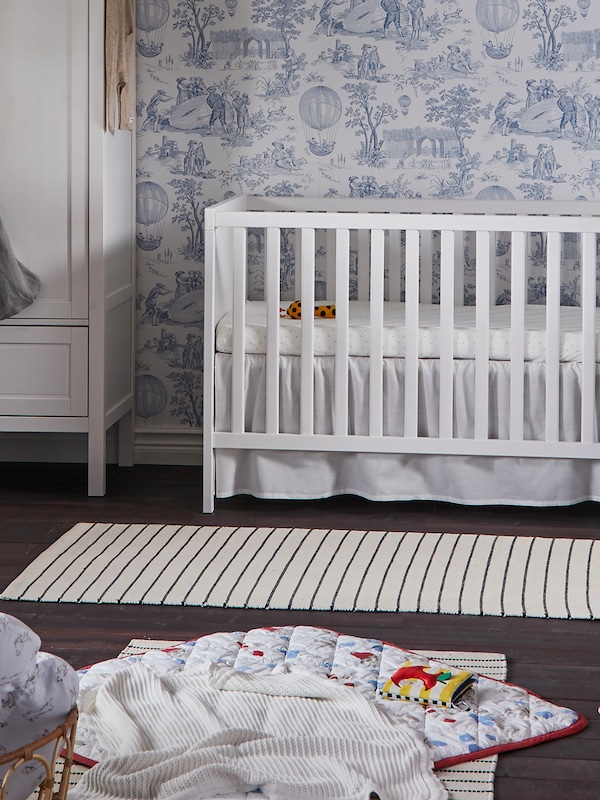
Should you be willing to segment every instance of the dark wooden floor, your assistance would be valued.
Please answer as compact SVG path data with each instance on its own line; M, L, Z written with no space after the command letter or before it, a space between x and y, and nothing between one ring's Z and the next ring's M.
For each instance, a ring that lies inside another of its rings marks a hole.
M294 612L167 607L17 603L3 601L0 610L19 616L42 636L44 649L68 659L76 668L117 654L131 638L186 639L217 630L243 630L259 625L312 624L387 640L409 647L506 652L510 679L549 699L577 710L591 721L586 730L573 736L501 756L496 776L496 800L598 800L600 796L600 718L596 710L600 701L600 629L598 621L525 619L398 613ZM315 502L298 501L274 502L242 497L218 501L216 513L209 517L201 514L201 472L197 468L160 466L109 467L107 497L87 498L84 465L4 464L0 466L0 588L4 588L30 561L77 521L89 521L238 524L497 533L584 538L599 536L599 506L590 503L568 508L544 509L496 507L466 507L425 502L376 504L356 498L338 498Z

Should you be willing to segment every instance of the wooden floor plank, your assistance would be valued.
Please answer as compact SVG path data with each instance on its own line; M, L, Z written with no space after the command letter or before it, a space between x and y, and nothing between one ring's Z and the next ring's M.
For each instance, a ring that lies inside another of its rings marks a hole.
M4 600L0 609L20 617L41 635L44 649L62 656L78 668L115 655L133 638L188 639L219 630L244 630L261 625L309 624L363 636L371 636L417 649L445 649L506 652L510 679L561 705L566 705L591 719L587 729L579 734L500 756L496 784L496 800L596 800L600 795L600 718L597 713L597 666L600 662L600 627L596 621L535 619L399 613L274 611L241 609L18 603ZM152 522L203 525L255 525L384 530L475 532L494 534L598 538L598 506L592 502L566 508L466 507L441 503L374 503L357 498L332 498L322 501L262 501L242 496L218 501L214 516L201 513L201 472L199 468L140 465L126 470L110 465L107 476L108 494L103 498L87 498L85 465L4 464L0 466L0 587L4 587L40 552L77 522Z

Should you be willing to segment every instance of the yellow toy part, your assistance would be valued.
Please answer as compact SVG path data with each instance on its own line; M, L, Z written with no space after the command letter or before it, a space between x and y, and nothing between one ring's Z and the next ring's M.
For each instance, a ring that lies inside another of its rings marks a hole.
M324 318L335 318L336 314L335 305L331 304L326 305L319 305L314 308L314 316ZM301 301L293 301L289 306L287 310L287 315L293 319L301 319Z

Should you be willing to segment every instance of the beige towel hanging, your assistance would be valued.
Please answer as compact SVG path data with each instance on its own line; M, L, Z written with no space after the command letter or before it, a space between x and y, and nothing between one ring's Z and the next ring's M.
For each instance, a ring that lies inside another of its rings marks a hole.
M135 121L135 0L106 0L105 21L105 81L106 103L106 129L113 133L115 129L115 117L118 117L118 129L133 130Z

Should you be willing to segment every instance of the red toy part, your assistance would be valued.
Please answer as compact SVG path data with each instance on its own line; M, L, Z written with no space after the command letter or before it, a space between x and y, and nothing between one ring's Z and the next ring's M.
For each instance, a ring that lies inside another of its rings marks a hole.
M409 679L417 679L423 682L427 690L433 689L437 682L437 677L444 672L441 670L435 673L426 672L423 666L419 665L413 666L404 666L398 669L391 677L392 682L397 686L403 681Z

